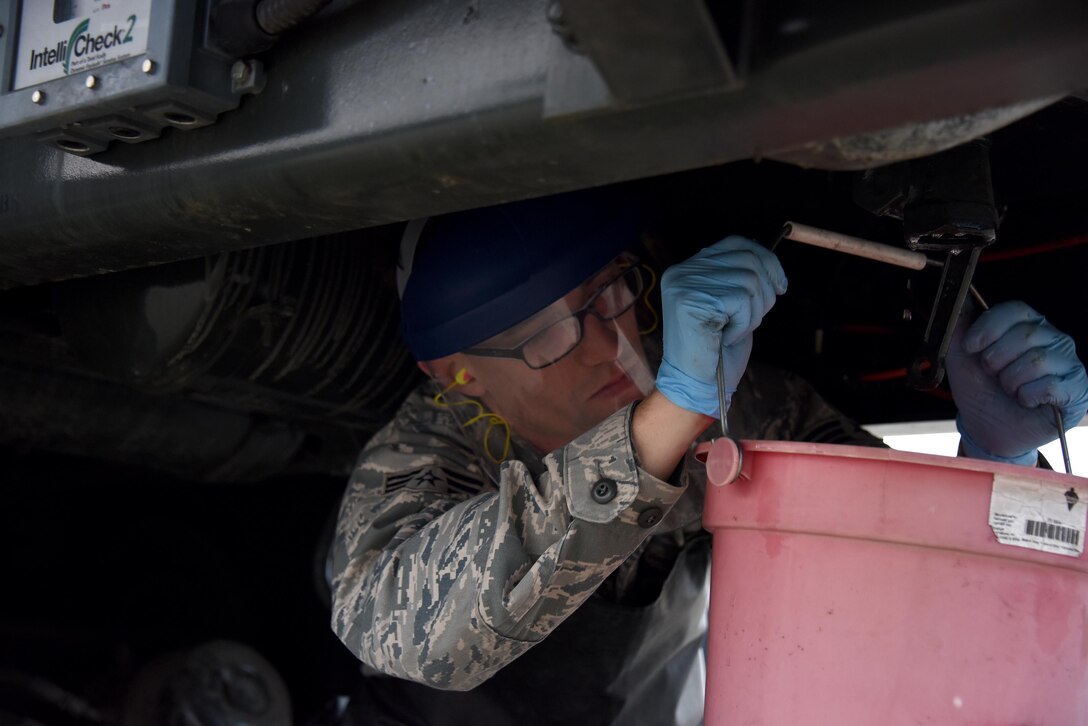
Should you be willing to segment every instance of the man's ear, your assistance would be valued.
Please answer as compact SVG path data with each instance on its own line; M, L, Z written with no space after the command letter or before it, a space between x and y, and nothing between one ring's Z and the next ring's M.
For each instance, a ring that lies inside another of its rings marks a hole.
M487 391L476 378L466 364L468 362L465 357L459 354L455 354L441 358L417 363L418 367L428 376L438 381L444 389L452 387L463 394L473 397L480 397Z

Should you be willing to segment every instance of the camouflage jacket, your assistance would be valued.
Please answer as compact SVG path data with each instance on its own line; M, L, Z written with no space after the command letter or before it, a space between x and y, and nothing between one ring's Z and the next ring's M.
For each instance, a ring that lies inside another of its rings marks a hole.
M449 410L434 405L429 383L408 397L393 420L362 451L343 498L333 548L333 630L357 657L377 671L448 690L470 690L541 640L591 595L640 604L653 599L686 540L702 535L700 521L705 482L704 468L689 455L670 484L640 470L630 437L631 406L621 410L564 447L541 458L518 445L494 484L482 465L479 426L463 429ZM837 443L880 444L837 413L797 377L753 364L749 368L729 412L730 432L741 438L810 440Z

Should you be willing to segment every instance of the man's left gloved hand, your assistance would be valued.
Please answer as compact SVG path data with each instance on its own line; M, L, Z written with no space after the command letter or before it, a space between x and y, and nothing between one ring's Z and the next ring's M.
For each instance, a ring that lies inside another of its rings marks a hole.
M1084 366L1077 357L1072 338L1051 326L1041 314L1022 302L1006 302L993 307L968 326L961 320L945 362L953 397L960 411L956 421L967 456L1032 466L1037 460L1037 448L1058 438L1052 403L1060 408L1066 429L1077 426L1088 408L1088 379Z

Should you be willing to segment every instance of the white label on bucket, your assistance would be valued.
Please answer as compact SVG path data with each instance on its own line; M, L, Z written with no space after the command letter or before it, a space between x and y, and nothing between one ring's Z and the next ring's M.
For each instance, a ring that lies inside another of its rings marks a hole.
M1088 519L1088 490L1071 487L1064 491L1051 484L1045 484L1029 477L995 474L991 499L989 524L1000 543L1075 557L1083 553L1085 532Z

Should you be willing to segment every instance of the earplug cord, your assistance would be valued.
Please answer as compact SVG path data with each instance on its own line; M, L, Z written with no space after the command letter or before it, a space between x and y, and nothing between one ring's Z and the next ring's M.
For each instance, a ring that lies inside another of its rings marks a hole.
M470 380L467 373L467 369L463 368L454 376L454 381L435 396L433 400L437 407L451 409L458 406L468 406L476 408L477 413L465 422L461 424L462 428L467 428L481 421L487 421L488 425L484 433L484 450L489 459L497 464L501 464L508 457L511 443L511 434L508 422L496 413L487 411L481 403L470 398L460 401L448 402L445 395L458 386L467 384ZM492 451L490 443L494 427L501 427L503 435L503 446L501 455L497 457Z

